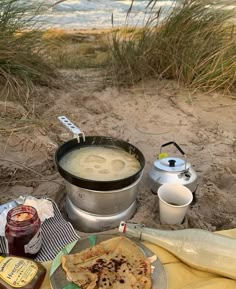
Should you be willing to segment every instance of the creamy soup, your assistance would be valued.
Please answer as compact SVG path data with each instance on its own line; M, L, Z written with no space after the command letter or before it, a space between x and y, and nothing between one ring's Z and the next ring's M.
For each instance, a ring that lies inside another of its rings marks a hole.
M76 176L87 179L101 181L110 181L125 178L134 174L141 168L140 164L138 160L132 155L125 151L120 149L98 146L94 147L92 146L74 150L68 153L61 159L60 164L63 169Z

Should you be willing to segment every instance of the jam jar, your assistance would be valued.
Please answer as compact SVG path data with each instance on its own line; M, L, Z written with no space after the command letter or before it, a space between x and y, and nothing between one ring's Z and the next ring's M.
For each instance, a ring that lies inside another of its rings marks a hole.
M36 209L30 206L23 205L19 205L8 212L7 217L7 222L5 228L5 235L8 242L8 246L9 254L17 256L32 258L36 257L37 254L41 248L42 243L41 222L38 215Z

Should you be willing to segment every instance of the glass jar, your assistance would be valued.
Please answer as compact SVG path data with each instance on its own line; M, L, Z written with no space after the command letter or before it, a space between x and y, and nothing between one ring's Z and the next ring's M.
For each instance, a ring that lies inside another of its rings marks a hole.
M42 243L41 222L38 216L36 209L30 206L23 205L19 205L8 212L7 217L7 222L5 228L5 235L8 242L8 246L9 254L23 257L34 258L37 254L41 248Z

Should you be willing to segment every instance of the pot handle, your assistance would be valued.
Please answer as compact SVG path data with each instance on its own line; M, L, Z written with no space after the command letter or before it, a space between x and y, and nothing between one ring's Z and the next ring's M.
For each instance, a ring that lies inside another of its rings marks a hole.
M187 157L185 153L176 142L172 141L167 143L166 143L162 145L161 145L160 149L160 153L161 155L162 148L169 145L173 144L184 157L185 159L185 172L187 169Z
M77 138L79 144L80 142L80 136L82 136L84 142L85 140L85 134L76 126L65 116L58 116L58 120L73 134L74 138Z

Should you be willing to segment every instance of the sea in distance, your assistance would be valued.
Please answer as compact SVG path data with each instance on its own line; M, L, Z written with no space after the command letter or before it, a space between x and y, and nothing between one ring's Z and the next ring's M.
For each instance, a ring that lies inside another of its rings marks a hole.
M161 14L163 18L170 13L172 6L176 4L175 0L167 1L160 0L156 2L155 8L151 11L151 5L147 8L149 1L141 0L134 0L131 12L127 18L126 16L132 2L131 0L67 0L63 1L51 0L45 0L43 3L43 12L39 18L43 25L49 28L76 29L84 29L121 27L127 24L130 26L143 26L149 18L151 13L153 13L161 8ZM40 0L31 0L31 2L37 5L43 2ZM59 4L52 5L57 2ZM22 0L23 3L26 0Z

